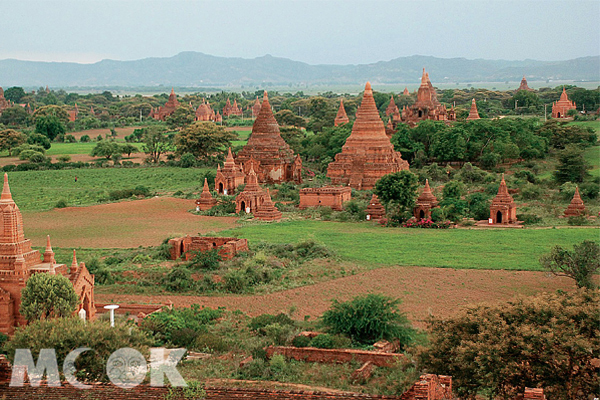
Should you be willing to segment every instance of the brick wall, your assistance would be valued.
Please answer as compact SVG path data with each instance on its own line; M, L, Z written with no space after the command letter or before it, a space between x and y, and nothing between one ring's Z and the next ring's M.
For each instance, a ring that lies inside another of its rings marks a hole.
M397 360L404 356L399 354L349 349L321 349L309 347L299 348L295 347L273 346L269 346L266 350L268 358L275 354L280 354L288 358L309 362L330 363L347 363L355 360L365 364L368 361L377 366L390 366Z

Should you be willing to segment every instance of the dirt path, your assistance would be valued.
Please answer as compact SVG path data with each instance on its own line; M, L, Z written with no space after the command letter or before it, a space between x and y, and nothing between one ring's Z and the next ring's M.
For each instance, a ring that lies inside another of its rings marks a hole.
M359 294L378 293L403 299L401 308L417 326L424 326L423 321L431 314L444 317L450 316L462 306L483 302L496 302L510 299L519 294L529 295L544 291L567 290L574 288L572 281L566 278L557 278L542 272L471 270L458 270L438 268L414 267L393 267L378 269L355 275L313 285L265 295L231 295L219 297L166 295L160 296L97 294L96 301L102 303L114 302L119 303L158 303L167 304L172 301L175 306L188 306L195 303L210 307L223 306L231 310L240 310L254 316L264 313L286 312L293 308L295 318L302 319L307 315L316 318L329 308L332 298L343 302Z
M231 217L209 217L194 215L187 211L194 208L194 200L189 200L164 197L157 197L148 199L122 202L85 207L71 207L41 212L24 212L23 216L27 237L32 239L33 246L44 246L46 235L51 234L52 246L61 247L109 248L129 248L158 245L168 236L194 235L200 233L205 234L235 227L237 218Z

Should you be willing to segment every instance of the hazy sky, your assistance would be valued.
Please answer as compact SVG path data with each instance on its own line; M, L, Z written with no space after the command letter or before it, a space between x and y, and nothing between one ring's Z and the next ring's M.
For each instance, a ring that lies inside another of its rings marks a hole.
M600 54L600 1L571 0L519 1L487 0L442 1L408 0L385 1L371 0L352 1L308 0L216 1L86 0L66 1L62 0L28 1L0 0L0 59L13 58L30 60L92 62L106 58L128 60L150 57L170 57L182 51L196 51L219 56L251 58L268 54L314 64L362 64L419 54L446 58L454 57L519 60L527 58L541 60L561 60Z

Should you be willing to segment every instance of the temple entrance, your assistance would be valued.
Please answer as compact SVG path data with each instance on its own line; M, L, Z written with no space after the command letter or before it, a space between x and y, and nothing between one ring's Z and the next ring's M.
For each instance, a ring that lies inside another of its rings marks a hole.
M502 220L502 215L501 211L498 211L496 215L496 223L500 223L504 222Z
M220 184L219 182L218 191L218 192L222 194L224 190L224 187L222 181Z
M85 318L89 320L92 314L91 313L91 303L89 298L87 294L86 294L83 299L82 309L85 310Z
M425 217L425 215L424 210L420 210L419 215L419 219L424 219Z
M557 114L557 118L561 118L561 114L559 111Z
M240 205L242 211L246 211L246 205L245 201L242 201Z
M422 110L419 110L418 113L418 117L421 118L423 114Z

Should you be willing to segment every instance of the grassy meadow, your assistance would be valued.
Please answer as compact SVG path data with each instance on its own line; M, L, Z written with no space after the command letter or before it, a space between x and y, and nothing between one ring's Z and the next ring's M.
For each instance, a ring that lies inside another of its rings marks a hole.
M306 239L314 239L332 249L343 259L360 264L381 265L421 266L469 269L541 270L538 260L541 255L547 252L555 245L569 247L584 240L598 240L598 229L590 228L535 229L461 229L439 230L396 228L383 228L377 225L368 223L348 223L299 220L276 223L249 223L233 230L220 232L223 236L234 235L245 238L252 242L293 243Z

